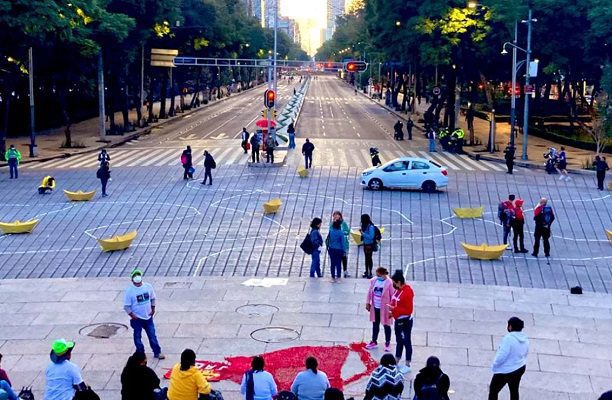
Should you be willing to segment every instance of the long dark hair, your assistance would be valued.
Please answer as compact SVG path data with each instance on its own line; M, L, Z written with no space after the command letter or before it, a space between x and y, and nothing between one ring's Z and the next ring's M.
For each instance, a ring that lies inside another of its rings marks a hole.
M365 231L372 223L370 216L368 214L365 214L361 215L361 227L362 231Z
M144 352L136 351L128 359L125 368L132 368L140 366L142 362L146 360L146 355Z
M191 367L195 365L196 357L196 355L194 351L190 349L186 349L182 352L181 356L180 365L180 370L185 371L189 370Z
M252 360L251 365L253 371L263 371L265 366L265 362L263 357L261 356L254 356Z
M319 218L317 217L313 219L310 225L311 228L314 229L318 229L318 228L322 222L323 221Z
M305 362L306 369L308 369L312 371L313 373L317 374L318 364L318 362L316 358L311 356L312 357L308 357Z
M398 282L401 284L405 284L405 278L403 274L402 270L396 270L392 276L391 278L393 282Z

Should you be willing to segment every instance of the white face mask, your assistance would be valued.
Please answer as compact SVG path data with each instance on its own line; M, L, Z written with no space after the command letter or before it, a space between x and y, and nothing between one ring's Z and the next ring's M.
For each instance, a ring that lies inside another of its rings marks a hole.
M141 275L137 275L133 277L132 280L135 284L138 284L142 282L142 277Z

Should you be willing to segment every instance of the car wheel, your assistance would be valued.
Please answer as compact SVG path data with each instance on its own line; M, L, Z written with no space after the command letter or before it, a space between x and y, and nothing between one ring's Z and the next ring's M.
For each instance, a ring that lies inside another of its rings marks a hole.
M372 190L380 190L383 188L383 184L381 180L377 178L373 178L375 179L370 180L368 184L368 188Z
M428 180L429 181L425 181L422 185L422 190L427 193L431 193L435 192L436 188L436 186L435 182Z

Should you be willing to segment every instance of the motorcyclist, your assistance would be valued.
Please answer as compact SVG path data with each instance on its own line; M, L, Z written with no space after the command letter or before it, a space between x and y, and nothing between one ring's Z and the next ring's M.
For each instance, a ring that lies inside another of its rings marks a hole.
M464 151L462 150L465 134L464 130L460 128L458 128L453 131L453 137L455 138L454 143L454 145L453 149L455 153L461 153Z
M447 128L445 127L441 127L438 132L438 136L442 147L445 151L449 150L449 142L451 139Z
M546 159L546 163L545 168L547 173L550 174L556 174L557 172L555 166L558 161L558 154L555 148L554 147L550 147L547 152L543 154L544 158Z

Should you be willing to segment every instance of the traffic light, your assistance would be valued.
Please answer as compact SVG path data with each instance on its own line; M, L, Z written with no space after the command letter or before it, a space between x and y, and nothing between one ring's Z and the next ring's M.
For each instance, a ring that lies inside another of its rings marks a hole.
M344 67L346 72L362 72L366 70L367 68L367 63L363 61L350 61L346 63L345 63Z
M270 108L274 107L275 101L275 92L272 90L266 90L264 94L264 105L268 108Z
M261 114L262 118L267 119L268 117L268 110L267 108L263 110L262 109ZM277 116L277 110L272 110L271 116L271 120L272 119L276 120Z

